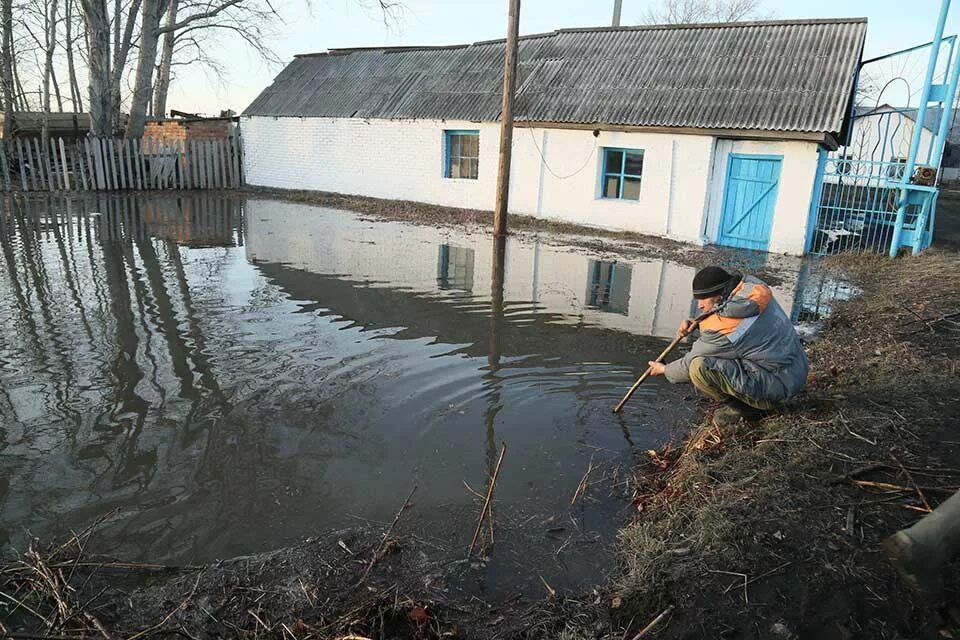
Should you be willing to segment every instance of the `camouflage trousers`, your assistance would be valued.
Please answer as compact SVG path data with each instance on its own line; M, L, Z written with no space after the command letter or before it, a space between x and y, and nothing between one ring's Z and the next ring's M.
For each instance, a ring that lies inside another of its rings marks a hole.
M734 386L723 371L716 367L710 366L717 361L712 358L696 357L690 363L689 374L692 382L697 389L707 396L720 402L725 402L732 398L757 409L766 411L776 409L781 403L765 399L753 397Z

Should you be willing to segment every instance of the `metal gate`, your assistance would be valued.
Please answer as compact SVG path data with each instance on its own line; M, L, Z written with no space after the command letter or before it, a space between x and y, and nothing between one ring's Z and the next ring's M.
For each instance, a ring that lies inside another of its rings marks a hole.
M950 1L943 0L933 42L864 61L860 66L855 94L856 99L841 147L829 154L821 147L810 213L806 246L808 252L821 255L849 251L887 253L894 257L906 246L916 254L931 245L939 190L937 186L944 148L953 120L953 107L960 78L960 62L956 36L943 37ZM913 69L920 71L916 77L908 77ZM906 93L897 94L896 87L906 88ZM926 57L926 66L917 66Z
M768 246L781 170L782 156L754 155L731 153L729 157L718 239L720 245L765 251Z
M931 185L919 184L920 178L915 176L908 181L904 180L905 163L895 156L885 155L881 149L864 158L850 153L846 147L831 153L821 162L822 168L816 221L807 250L813 254L824 255L846 252L890 252L897 238L898 218L903 210L898 246L910 246L916 254L931 244L938 189Z

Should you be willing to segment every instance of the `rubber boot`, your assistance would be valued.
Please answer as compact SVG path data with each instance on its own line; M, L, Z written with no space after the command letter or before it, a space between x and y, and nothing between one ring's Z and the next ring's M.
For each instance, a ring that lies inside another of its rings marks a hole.
M720 428L730 426L738 423L741 421L752 422L763 418L764 412L748 405L736 399L732 398L722 404L714 413L713 422L714 426Z
M917 590L930 594L937 594L941 588L941 568L960 552L960 492L957 492L936 509L909 528L898 532L883 541L884 551L898 572Z

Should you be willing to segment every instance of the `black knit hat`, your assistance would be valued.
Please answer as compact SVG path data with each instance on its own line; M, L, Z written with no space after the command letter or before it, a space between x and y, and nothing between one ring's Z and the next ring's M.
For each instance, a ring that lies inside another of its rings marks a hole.
M732 275L720 267L714 266L709 266L698 271L694 277L692 286L694 299L703 299L722 294L727 294L740 279L740 275Z

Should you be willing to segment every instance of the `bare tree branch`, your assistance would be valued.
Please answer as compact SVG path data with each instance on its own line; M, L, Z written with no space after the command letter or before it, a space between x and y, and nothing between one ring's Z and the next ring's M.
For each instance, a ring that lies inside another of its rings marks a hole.
M771 15L763 11L763 0L660 0L649 8L641 15L641 21L646 24L679 24L721 22L734 22L767 18Z
M226 0L218 6L211 3L209 9L200 13L194 14L172 25L168 25L160 29L158 33L164 33L168 31L176 31L183 28L196 21L215 17L232 6L239 4L245 0Z

